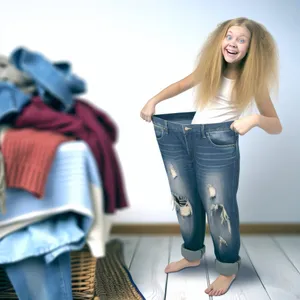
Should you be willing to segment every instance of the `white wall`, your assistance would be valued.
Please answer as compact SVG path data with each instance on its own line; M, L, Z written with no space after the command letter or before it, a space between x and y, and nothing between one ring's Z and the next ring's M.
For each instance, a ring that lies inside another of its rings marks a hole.
M131 207L118 215L116 222L140 223L165 222L176 222L175 212L171 210L169 187L158 148L151 125L140 120L139 115L141 108L148 99L169 84L183 77L192 71L197 53L209 32L213 30L218 23L226 19L241 16L252 18L265 24L277 40L280 52L281 88L276 106L284 127L283 133L278 136L270 136L256 128L241 139L241 150L242 158L239 197L241 222L300 222L300 104L299 79L300 61L299 57L300 41L300 2L296 0L283 1L279 0L259 0L232 2L217 0L163 0L89 0L81 1L77 0L51 1L32 0L22 1L1 1L0 36L0 52L7 54L17 46L23 45L43 53L52 60L66 59L72 61L75 72L87 80L89 91L86 97L110 114L119 125L120 137L117 149L121 160ZM158 113L168 112L189 111L193 109L192 105L193 93L189 91L156 107Z

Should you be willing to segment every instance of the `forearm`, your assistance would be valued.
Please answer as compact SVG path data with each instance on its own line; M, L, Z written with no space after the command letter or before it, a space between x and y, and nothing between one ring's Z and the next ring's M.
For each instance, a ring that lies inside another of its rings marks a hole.
M254 125L259 127L265 131L270 134L279 134L282 132L282 128L280 120L276 117L267 117L259 114L254 116L255 121L253 122L256 124Z

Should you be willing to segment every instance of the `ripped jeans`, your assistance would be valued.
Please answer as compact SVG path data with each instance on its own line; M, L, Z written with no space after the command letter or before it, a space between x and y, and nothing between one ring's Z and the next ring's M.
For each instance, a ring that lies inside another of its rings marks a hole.
M181 251L183 257L190 261L200 260L205 252L204 242L206 225L206 214L208 220L210 231L214 246L216 259L216 269L221 275L229 276L237 273L240 265L240 259L239 254L240 246L239 215L236 195L238 190L240 157L238 141L239 135L230 129L231 122L212 124L190 124L195 112L179 113L156 115L152 117L156 137L167 174L171 191L174 201L181 233L184 242Z

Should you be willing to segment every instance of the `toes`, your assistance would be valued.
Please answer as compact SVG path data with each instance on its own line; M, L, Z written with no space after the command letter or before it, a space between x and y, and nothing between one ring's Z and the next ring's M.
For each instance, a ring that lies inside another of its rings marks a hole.
M215 291L213 286L210 286L208 290L208 292L209 296L213 296L214 295L214 291Z
M176 268L174 267L177 266L173 263L169 263L171 264L167 265L166 269L165 267L165 272L168 273L175 271Z
M171 268L169 264L165 269L165 271L166 273L170 271Z
M212 285L211 287L210 285L205 291L205 293L209 294L213 289Z

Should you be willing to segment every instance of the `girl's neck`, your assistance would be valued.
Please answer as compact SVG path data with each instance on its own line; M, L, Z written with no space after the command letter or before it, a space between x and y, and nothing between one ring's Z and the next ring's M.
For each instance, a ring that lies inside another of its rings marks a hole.
M224 70L223 75L224 76L229 79L235 80L238 76L240 72L240 69L238 65L228 64L227 65Z

